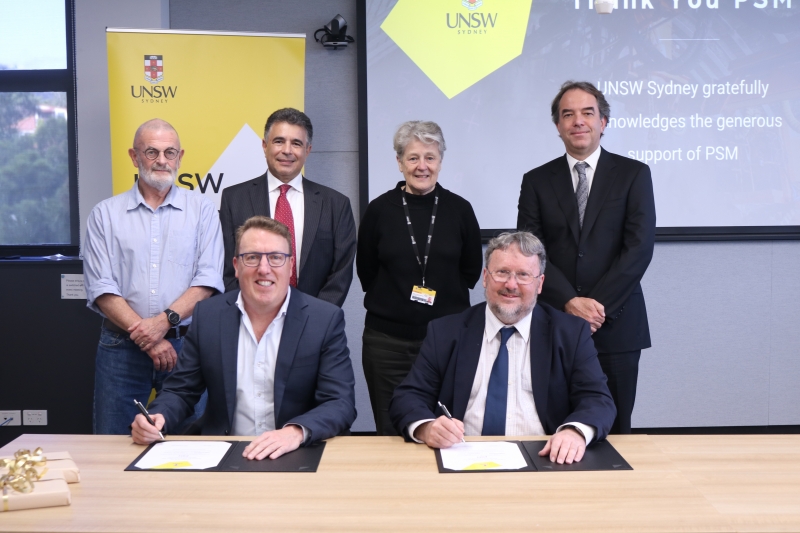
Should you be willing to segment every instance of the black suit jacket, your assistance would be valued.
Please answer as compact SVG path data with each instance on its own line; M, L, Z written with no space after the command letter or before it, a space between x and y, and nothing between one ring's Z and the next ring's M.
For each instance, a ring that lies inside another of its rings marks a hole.
M570 422L580 422L597 428L596 440L602 440L606 437L616 416L616 410L599 363L587 322L556 310L549 306L537 303L533 310L530 339L531 381L537 412L543 427L551 435L560 425ZM396 389L390 405L389 413L395 428L408 439L407 426L414 422L437 417L437 400L448 407L455 418L463 420L479 360L485 326L486 302L460 313L432 321L418 357L406 379Z
M343 310L290 288L292 293L283 327L274 376L274 401L275 427L279 429L288 423L303 425L310 433L307 443L332 437L348 430L356 417L353 373L345 334ZM150 411L165 415L167 429L176 427L191 414L203 391L208 389L208 400L202 427L202 435L226 435L231 434L236 404L238 345L241 312L236 304L239 291L235 290L200 302L195 307L193 319L180 354L176 371L165 380L162 390L152 404Z
M353 214L348 198L337 191L303 178L304 200L304 219L303 242L297 244L300 248L301 261L297 268L299 290L341 307L345 300L353 277L353 265L356 249L356 232ZM221 200L220 218L223 236L225 256L223 276L226 292L239 288L232 262L235 248L235 235L238 228L249 218L256 215L271 216L267 184L267 173L256 178L224 189Z
M652 258L654 246L656 218L650 168L641 162L601 150L585 212L583 228L579 228L577 203L566 155L524 174L520 195L517 228L532 231L544 244L547 254L546 276L540 300L560 310L573 297L590 297L601 303L605 307L606 321L592 337L599 353L625 352L650 347L651 343L644 299L640 282Z

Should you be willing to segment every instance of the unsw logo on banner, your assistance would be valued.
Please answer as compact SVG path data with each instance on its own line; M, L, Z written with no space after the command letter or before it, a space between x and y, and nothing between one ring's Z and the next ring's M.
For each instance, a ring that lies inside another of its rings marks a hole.
M131 85L131 97L141 99L141 104L159 104L168 103L170 98L175 98L178 87L156 85L164 80L163 55L145 55L144 60L145 80L155 86L151 88L144 86L135 86Z
M520 55L526 35L532 0L451 0L435 2L428 0L398 0L380 27L386 34L426 75L448 98L453 98Z
M118 31L109 28L107 35L113 193L117 194L130 189L138 174L128 155L134 133L142 123L155 117L165 120L175 127L185 153L175 180L177 185L204 195L219 207L224 188L252 179L264 173L266 169L261 133L268 114L279 107L303 108L305 57L305 36L300 34L290 36L246 33L194 33L136 30L126 29ZM227 72L236 72L235 76L209 77L209 65L224 65Z

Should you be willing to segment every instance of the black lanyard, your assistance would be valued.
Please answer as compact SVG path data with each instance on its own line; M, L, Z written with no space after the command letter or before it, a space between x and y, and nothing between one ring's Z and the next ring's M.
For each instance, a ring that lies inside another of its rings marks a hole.
M430 225L428 233L424 258L420 258L418 247L414 235L408 207L405 196L405 191L401 191L402 200L406 219L413 249L419 265L420 265L422 272L422 286L425 287L425 274L431 243L432 237L438 206L438 191L434 198L434 204L432 212Z

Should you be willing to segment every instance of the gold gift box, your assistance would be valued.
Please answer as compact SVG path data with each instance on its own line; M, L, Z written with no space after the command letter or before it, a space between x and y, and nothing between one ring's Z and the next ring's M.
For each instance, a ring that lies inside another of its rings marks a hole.
M62 471L46 471L40 480L34 482L34 488L32 492L26 493L20 493L6 486L0 493L0 512L39 508L70 505L71 497L67 482Z
M59 471L63 473L63 476L67 483L76 483L80 482L80 471L67 450L62 452L48 452L43 454L46 459L45 467L49 471ZM0 460L5 459L14 459L10 457L0 457ZM4 473L4 469L0 468L0 474Z
M63 473L63 476L67 483L76 483L80 482L80 471L68 452L64 451L65 452L55 452L45 453L47 460L46 466L49 471L59 471Z

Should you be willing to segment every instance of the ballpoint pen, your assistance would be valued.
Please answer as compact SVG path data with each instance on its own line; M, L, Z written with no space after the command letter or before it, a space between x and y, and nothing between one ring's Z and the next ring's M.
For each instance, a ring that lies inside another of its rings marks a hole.
M134 398L134 403L136 404L142 415L146 418L149 423L155 427L155 423L142 403L135 399ZM165 439L161 431L158 431L161 440L165 440Z
M438 405L441 409L446 417L451 420L453 420L453 418L449 411L445 406L445 405L438 401ZM466 441L464 439L462 436L461 441L462 443Z

